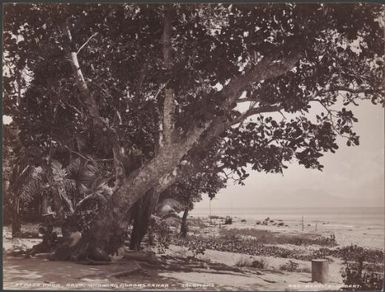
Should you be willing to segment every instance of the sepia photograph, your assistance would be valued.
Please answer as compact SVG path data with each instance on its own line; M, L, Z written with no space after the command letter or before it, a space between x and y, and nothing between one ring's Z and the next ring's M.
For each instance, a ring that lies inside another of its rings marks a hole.
M136 291L384 291L384 185L385 5L372 2L353 3L291 2L272 3L200 2L136 3L129 2L47 3L27 1L2 3L2 286L6 290L91 291L95 290Z

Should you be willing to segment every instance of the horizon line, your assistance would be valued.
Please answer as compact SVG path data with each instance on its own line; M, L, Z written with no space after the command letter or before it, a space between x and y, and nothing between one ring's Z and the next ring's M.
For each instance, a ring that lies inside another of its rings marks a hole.
M313 209L320 208L328 208L332 209L345 208L381 208L385 209L385 206L380 206L376 205L378 206L299 206L301 207L295 206L266 206L246 207L211 207L212 211L214 209L255 209L280 208L282 209L287 208L295 209L308 208L315 208ZM211 209L208 207L198 207L193 209L193 210L202 209Z

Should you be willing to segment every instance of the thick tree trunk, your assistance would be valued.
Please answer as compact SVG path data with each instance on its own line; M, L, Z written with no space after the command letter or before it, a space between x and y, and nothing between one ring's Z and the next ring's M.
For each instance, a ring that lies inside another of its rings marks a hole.
M188 230L187 221L187 220L189 209L186 207L184 211L181 224L180 235L182 238L186 238Z
M10 181L11 183L10 187L8 191L12 194L12 208L12 237L16 237L20 236L21 232L21 207L22 201L19 195L20 190L20 186L21 186L31 170L30 165L27 165L23 168L20 164L13 169ZM19 170L24 169L21 171Z
M177 174L173 171L178 165L182 157L186 155L201 134L206 128L197 128L192 131L190 135L182 141L167 146L161 149L156 158L143 165L139 170L133 173L125 179L123 185L109 198L104 199L99 202L91 209L96 210L91 217L80 209L75 211L74 215L65 223L70 226L68 234L79 232L81 233L81 239L77 242L76 246L70 246L70 238L66 239L57 251L53 259L68 260L107 260L109 255L114 253L124 242L130 220L130 216L126 210L132 210L135 203L151 190L157 190L161 185L166 184L175 179ZM137 247L143 233L146 229L147 222L140 222L135 233L135 247ZM149 218L151 212L143 210L142 216ZM144 204L147 206L153 204Z
M19 198L15 198L12 208L13 209L12 214L12 237L16 237L20 236L21 232L21 223L20 204L20 200Z
M134 220L133 225L133 229L131 233L130 244L130 250L140 250L140 245L142 241L148 230L149 225L151 216L154 210L159 197L159 193L154 191L155 190L151 190L146 193L145 197L136 202L133 208Z
M40 213L41 215L45 215L48 214L48 198L46 194L43 194L41 204Z
M129 214L126 211L126 216L124 221L117 222L114 218L111 205L111 200L94 204L90 211L94 214L89 215L89 209L80 210L76 210L73 216L67 219L64 224L66 232L62 241L56 249L52 259L57 260L65 260L82 261L86 260L97 261L109 261L109 255L114 254L118 248L122 246L126 238L129 219L128 221Z
M161 149L156 157L142 166L138 171L133 173L126 178L122 186L113 194L112 199L113 210L115 218L121 218L124 213L124 210L130 209L136 201L142 197L150 188L161 189L163 185L168 185L170 181L174 181L177 175L176 169L182 159L198 140L201 134L206 130L210 123L208 123L202 127L195 127L186 138L175 142Z

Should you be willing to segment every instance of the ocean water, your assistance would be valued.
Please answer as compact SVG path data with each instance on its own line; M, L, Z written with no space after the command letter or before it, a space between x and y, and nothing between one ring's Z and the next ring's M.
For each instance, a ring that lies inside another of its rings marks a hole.
M353 207L351 208L210 208L192 210L190 214L197 217L205 217L210 215L236 217L246 219L248 224L255 224L256 221L264 219L268 217L274 220L282 220L289 225L291 230L295 230L302 231L302 217L306 232L317 232L323 234L335 234L338 244L345 245L356 244L361 246L384 249L384 238L385 212L384 207Z

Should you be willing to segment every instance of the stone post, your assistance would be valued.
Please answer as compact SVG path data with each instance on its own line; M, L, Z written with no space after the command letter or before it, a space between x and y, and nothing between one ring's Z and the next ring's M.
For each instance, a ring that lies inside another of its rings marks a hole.
M329 268L329 264L327 259L313 259L312 262L312 281L314 282L318 282L324 284L328 282L328 276Z

